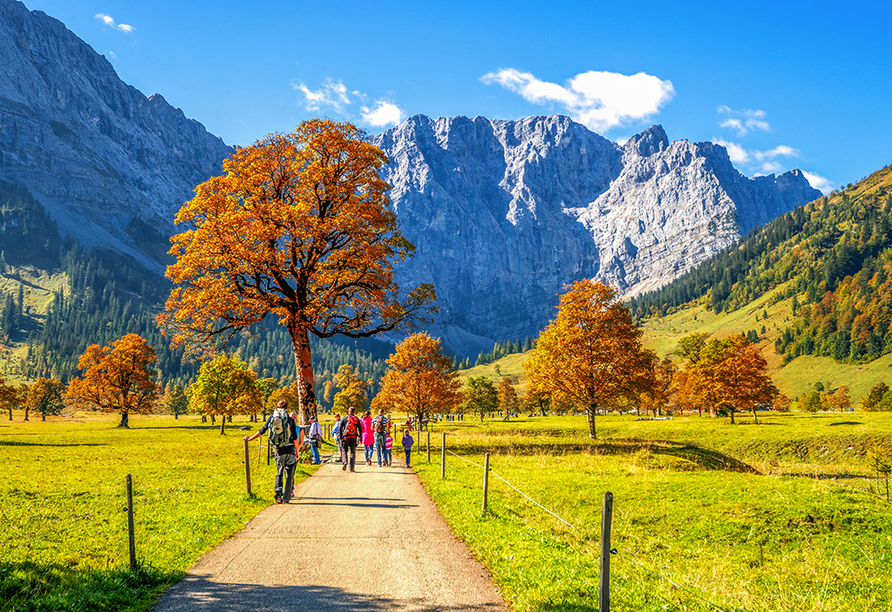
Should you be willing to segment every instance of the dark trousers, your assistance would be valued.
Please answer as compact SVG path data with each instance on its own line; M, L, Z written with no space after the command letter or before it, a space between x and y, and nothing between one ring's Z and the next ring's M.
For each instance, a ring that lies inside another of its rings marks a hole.
M405 465L407 468L410 467L411 449L412 448L404 448L405 458Z
M348 439L350 438L342 440L345 458L345 464L349 459L349 466L350 472L354 470L355 466L358 440L356 438Z
M286 454L276 455L276 463L275 494L277 498L282 498L286 503L290 501L294 484L294 478L297 462L294 454L290 453Z

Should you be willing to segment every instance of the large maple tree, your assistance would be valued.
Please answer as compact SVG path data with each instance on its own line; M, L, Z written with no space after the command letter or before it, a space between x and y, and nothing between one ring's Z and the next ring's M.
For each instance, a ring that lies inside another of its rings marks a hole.
M597 281L582 280L575 283L561 296L557 316L540 335L525 366L531 393L546 393L556 401L574 404L587 412L591 439L596 438L595 415L621 398L634 398L646 391L645 384L650 378L655 355L641 346L642 331L633 323L630 313L617 298L613 289Z
M77 363L82 375L70 381L66 397L69 403L98 409L105 412L118 412L121 417L119 427L128 428L130 413L148 414L152 412L160 390L154 379L155 375L154 364L157 360L154 350L138 334L128 334L107 346L89 345Z
M326 339L337 334L357 338L392 330L433 311L434 291L430 284L419 285L402 298L393 277L393 265L414 253L414 246L397 231L397 220L386 195L389 186L378 174L388 159L363 131L347 123L316 119L301 123L293 133L270 135L249 147L238 149L224 164L225 174L202 183L176 216L176 222L192 228L173 237L171 253L177 261L166 270L175 287L158 322L174 331L174 343L186 340L219 343L243 329L259 325L273 314L290 334L300 390L300 417L302 425L317 409L309 334Z

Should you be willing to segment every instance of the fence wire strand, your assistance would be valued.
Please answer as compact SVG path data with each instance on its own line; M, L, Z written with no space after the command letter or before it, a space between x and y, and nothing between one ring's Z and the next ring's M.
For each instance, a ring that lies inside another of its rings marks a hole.
M727 612L725 609L699 595L693 591L679 584L667 577L649 568L629 555L620 552L615 548L611 548L610 553L622 558L646 572L658 578L667 582L676 588L682 590L710 606L714 610L720 612ZM509 482L491 468L488 469L490 473L519 494L546 512L553 517L577 532L584 533L585 532L556 514ZM484 466L470 460L446 448L446 453L458 458L467 463L481 469L486 469Z

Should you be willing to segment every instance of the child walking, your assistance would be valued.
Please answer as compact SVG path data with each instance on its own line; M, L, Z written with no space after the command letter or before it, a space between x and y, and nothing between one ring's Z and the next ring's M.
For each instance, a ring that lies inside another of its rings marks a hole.
M404 450L405 456L405 467L407 468L411 467L411 450L414 443L414 440L410 433L408 429L406 429L402 438L402 445Z
M392 466L392 454L393 438L391 432L390 424L388 422L388 426L386 431L385 440L384 465L388 466Z

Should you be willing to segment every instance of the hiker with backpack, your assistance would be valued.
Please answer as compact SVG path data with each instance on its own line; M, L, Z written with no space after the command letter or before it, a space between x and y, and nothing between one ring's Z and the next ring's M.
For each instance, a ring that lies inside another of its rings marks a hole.
M405 467L407 468L411 467L410 462L411 454L411 450L414 443L414 440L410 433L410 429L405 429L404 434L402 438L402 445L404 449L405 457Z
M334 416L335 421L331 431L331 435L335 440L338 453L338 457L337 461L344 463L344 451L340 433L341 416L338 412Z
M346 470L348 466L348 460L350 472L355 472L355 467L357 447L360 437L363 433L362 421L356 416L354 407L350 407L346 416L341 420L339 428L342 443L344 451L342 470Z
M313 464L321 464L320 449L322 442L322 433L321 426L316 419L315 415L311 415L309 419L310 421L308 437L313 458Z
M373 427L373 420L370 409L366 411L362 419L362 427L363 427L361 439L365 449L365 453L366 465L371 466L372 464L372 457L374 452L375 434Z
M303 443L303 429L298 435L298 429L294 418L287 413L287 401L281 399L267 421L258 431L243 439L249 442L269 431L269 443L275 448L275 458L277 471L274 486L276 503L289 503L293 494L295 470L297 463L295 442L300 447Z
M374 439L377 450L377 458L379 467L387 464L386 451L386 437L389 424L389 419L384 413L384 409L380 407L379 414L373 419L372 426L374 433Z

